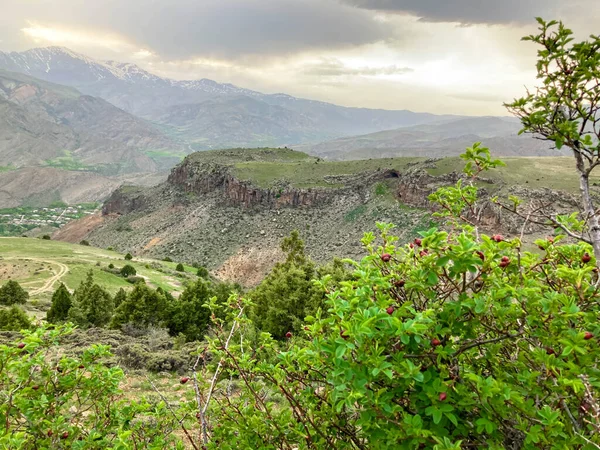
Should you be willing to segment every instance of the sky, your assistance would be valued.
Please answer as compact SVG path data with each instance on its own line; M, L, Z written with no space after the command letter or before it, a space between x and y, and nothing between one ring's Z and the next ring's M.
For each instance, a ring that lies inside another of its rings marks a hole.
M474 115L505 115L503 103L523 94L526 86L535 86L535 46L519 39L536 31L535 16L561 20L581 38L600 33L600 7L597 0L93 0L0 0L0 51L17 51L52 45L64 46L93 58L135 63L156 74L177 79L208 78L268 93L284 92L291 95L351 106Z

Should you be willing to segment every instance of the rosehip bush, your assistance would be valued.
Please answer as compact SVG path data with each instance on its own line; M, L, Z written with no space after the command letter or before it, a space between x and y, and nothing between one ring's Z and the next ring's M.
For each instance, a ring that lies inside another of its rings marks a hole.
M154 404L142 400L138 402L127 402L122 400L119 385L123 378L122 369L106 367L101 361L110 355L106 346L95 345L83 351L81 357L76 359L62 356L58 346L62 338L73 331L72 326L66 325L53 328L40 328L33 331L24 331L23 336L18 342L0 346L0 448L21 449L62 448L85 449L142 449L183 448L171 431L176 427L162 403Z
M210 448L387 449L533 448L582 449L600 448L599 349L600 281L590 245L582 242L570 243L561 235L535 242L543 253L524 252L519 238L481 234L472 222L478 196L476 184L467 180L439 190L430 198L439 204L438 216L445 218L448 230L434 228L422 234L419 245L399 245L391 224L379 224L380 237L368 232L362 242L369 255L354 264L353 276L331 288L328 276L316 282L327 294L325 309L308 318L301 335L280 343L263 333L258 352L239 338L227 347L223 336L208 340L215 360L228 370L222 373L240 380L240 391L224 398L217 396L211 410ZM463 157L467 160L467 177L502 164L490 159L488 150L476 143Z

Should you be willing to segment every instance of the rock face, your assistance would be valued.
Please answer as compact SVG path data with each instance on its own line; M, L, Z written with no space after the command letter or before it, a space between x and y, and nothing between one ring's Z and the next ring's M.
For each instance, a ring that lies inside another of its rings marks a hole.
M354 191L360 191L361 183L357 180L350 186L336 189L320 188L299 189L284 184L274 188L260 188L247 181L240 180L233 176L229 166L215 163L205 163L201 164L186 160L172 170L166 182L162 186L161 190L179 194L181 202L188 196L201 196L216 192L220 194L219 198L224 205L246 208L263 207L261 208L312 207L327 204L336 196ZM125 214L146 209L153 201L148 195L148 191L127 186L114 192L104 205L103 214ZM388 177L388 173L383 173L376 176L380 178ZM369 179L372 183L374 179L372 175Z

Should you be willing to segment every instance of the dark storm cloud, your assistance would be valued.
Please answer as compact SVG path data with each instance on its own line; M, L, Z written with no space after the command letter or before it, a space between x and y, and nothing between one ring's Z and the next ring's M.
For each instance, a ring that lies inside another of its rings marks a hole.
M404 13L420 17L423 21L434 22L458 22L464 24L495 24L519 22L524 23L531 23L534 17L552 15L564 0L421 0L341 0L346 3L363 9L397 13Z
M234 58L241 56L277 56L315 49L352 47L385 39L392 31L390 25L374 20L370 12L339 3L335 0L180 0L160 1L138 0L106 0L94 2L87 0L46 0L24 9L22 0L9 0L24 19L43 23L48 22L64 26L93 27L115 31L156 52L165 59L183 59L195 56Z

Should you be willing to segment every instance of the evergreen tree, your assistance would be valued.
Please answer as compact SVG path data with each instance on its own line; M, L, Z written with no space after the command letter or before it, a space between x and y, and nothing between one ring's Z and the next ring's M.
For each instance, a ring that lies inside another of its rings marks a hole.
M127 299L127 295L126 291L122 288L120 288L118 292L116 294L114 298L114 304L115 310Z
M166 298L163 294L150 288L143 283L137 283L132 291L121 302L119 306L116 310L111 322L111 327L117 329L126 324L131 324L137 327L144 328L151 326L159 326L163 320L166 312Z
M98 285L93 282L93 272L90 270L85 281L76 289L73 295L72 307L69 311L68 318L76 324L82 327L101 327L106 325L110 322L114 308L113 300L108 292Z
M71 294L62 282L52 296L52 304L46 316L46 320L51 323L59 323L67 320L69 311L71 309L72 303Z
M32 324L30 319L27 315L19 306L14 305L8 309L0 309L0 330L11 331L18 331L26 329L30 329Z
M185 269L182 263L178 263L176 267L176 271L183 272L185 271Z
M313 315L323 304L325 297L325 292L322 288L314 284L313 279L326 275L330 275L333 282L338 282L349 277L341 261L336 261L332 264L318 269L313 261L306 255L304 244L296 230L282 241L281 248L288 255L283 263L277 263L271 272L254 291L249 294L254 306L250 314L258 328L269 333L277 339L283 339L287 332L299 332L304 324L304 318L308 315Z
M236 287L228 284L220 284L214 285L200 278L196 283L190 284L184 291L178 299L175 299L168 304L168 311L165 323L171 335L176 336L182 333L188 341L201 340L207 331L211 321L211 312L205 305L212 297L216 297L218 303L224 303Z
M0 288L0 305L5 305L22 304L26 303L27 299L29 298L29 294L19 285L19 283L13 280L10 280Z

